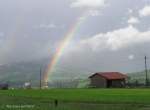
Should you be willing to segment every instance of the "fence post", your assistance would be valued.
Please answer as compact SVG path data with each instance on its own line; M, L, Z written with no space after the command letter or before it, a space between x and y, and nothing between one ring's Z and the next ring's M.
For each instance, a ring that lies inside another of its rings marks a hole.
M59 100L55 99L54 102L55 107L59 106L58 105L58 101Z

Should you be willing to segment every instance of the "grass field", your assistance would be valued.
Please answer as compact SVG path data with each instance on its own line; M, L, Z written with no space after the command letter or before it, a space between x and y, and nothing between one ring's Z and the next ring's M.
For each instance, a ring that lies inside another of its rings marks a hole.
M1 90L0 93L0 110L150 110L150 89L59 89L39 90L24 90L18 89L20 90ZM56 108L53 101L57 99L58 101L58 105Z

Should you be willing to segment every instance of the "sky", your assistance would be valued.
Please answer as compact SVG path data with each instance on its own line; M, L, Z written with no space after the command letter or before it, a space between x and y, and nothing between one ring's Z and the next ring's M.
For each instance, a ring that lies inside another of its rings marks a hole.
M131 72L140 71L144 69L144 57L145 55L150 58L150 53L149 49L150 45L150 0L0 0L0 65L7 64L17 62L41 60L42 59L50 59L52 55L58 47L58 46L68 31L77 21L81 23L78 27L74 26L75 31L69 43L65 48L61 56L57 62L57 66L61 68L72 69L78 70L95 72L102 71L110 71ZM148 58L148 67L150 67L150 62Z

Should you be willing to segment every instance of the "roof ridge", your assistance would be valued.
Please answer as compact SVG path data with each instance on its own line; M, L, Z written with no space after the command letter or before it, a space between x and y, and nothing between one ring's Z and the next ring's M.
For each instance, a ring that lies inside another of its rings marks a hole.
M111 79L109 80L114 79L122 79L127 78L127 75L124 74L120 72L98 72L89 77L91 78L96 75L98 75L107 79Z

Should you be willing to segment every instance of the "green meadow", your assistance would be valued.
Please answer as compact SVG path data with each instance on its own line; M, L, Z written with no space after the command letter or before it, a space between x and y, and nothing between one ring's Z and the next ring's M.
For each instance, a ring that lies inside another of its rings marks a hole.
M39 90L35 89L27 90L20 89L17 89L13 90L0 90L0 110L150 110L150 89L55 89ZM54 102L56 100L58 100L58 105L56 106Z

